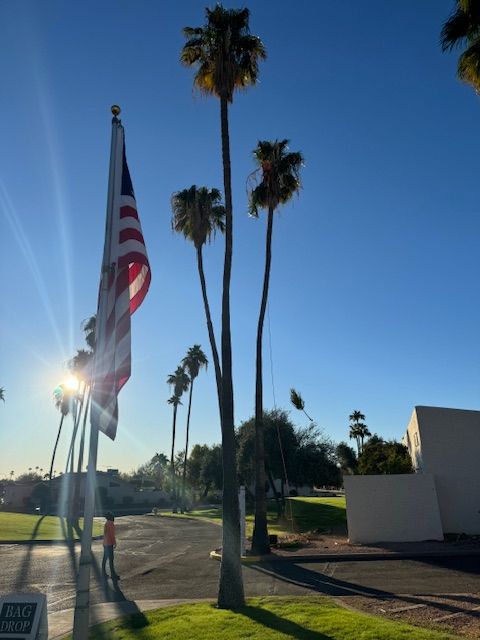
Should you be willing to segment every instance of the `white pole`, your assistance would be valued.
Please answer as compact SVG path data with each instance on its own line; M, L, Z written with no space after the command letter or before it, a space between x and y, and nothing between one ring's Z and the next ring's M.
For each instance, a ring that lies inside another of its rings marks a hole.
M245 486L241 485L239 489L239 496L240 518L240 537L241 557L245 557L246 555L246 509L245 490Z
M85 493L84 522L81 544L81 550L77 580L77 584L73 631L73 640L87 640L89 623L90 589L90 576L92 561L91 545L92 539L93 520L95 508L96 475L98 442L98 427L91 422L89 449L89 456L87 474L87 481ZM119 107L112 107L113 114L110 162L104 251L102 263L101 290L107 289L110 266L112 217L114 201L115 174L117 153L117 135L121 125L120 120L116 117L120 112ZM97 319L96 336L101 335L102 327L106 323L105 296L99 294L99 305L97 311ZM93 412L90 407L90 418Z

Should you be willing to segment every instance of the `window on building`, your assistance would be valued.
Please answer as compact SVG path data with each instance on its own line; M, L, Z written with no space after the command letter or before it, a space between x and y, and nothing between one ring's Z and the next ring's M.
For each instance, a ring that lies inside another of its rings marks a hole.
M414 442L415 446L417 446L418 448L419 444L418 434L416 431L414 434Z

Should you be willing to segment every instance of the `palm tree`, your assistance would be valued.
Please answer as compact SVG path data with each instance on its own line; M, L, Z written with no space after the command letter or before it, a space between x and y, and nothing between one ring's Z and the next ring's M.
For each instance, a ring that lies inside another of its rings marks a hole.
M357 447L357 454L360 455L363 450L364 438L372 436L366 424L361 421L365 420L365 416L360 410L355 410L350 414L349 419L351 423L349 433L349 439L355 439Z
M182 365L188 373L190 380L190 388L186 430L186 444L184 458L182 480L182 493L181 510L183 514L185 507L185 493L186 471L188 453L189 437L189 431L192 397L194 381L202 367L207 368L208 366L208 360L200 345L195 345L188 350L186 355L182 361Z
M1 399L4 403L5 401L5 389L2 387L0 387L0 401Z
M65 416L69 414L71 407L71 393L69 389L61 383L54 391L55 406L59 410L61 415L60 420L59 427L53 451L52 456L49 474L49 509L51 508L52 502L52 486L51 482L53 475L53 469L56 452Z
M181 52L181 61L184 65L197 67L193 83L203 94L216 96L220 101L221 131L225 205L225 252L223 277L221 345L222 397L221 405L223 481L223 511L222 556L217 603L220 608L236 608L245 604L240 558L240 530L234 420L231 343L230 312L230 287L233 240L233 217L228 119L228 104L232 103L235 90L255 85L258 75L258 61L267 57L264 46L259 38L249 34L249 10L245 8L238 10L224 8L220 3L212 9L206 8L206 22L203 27L194 28L186 27L183 31L187 40Z
M184 392L188 390L190 380L183 367L182 366L178 366L175 372L167 377L167 384L174 387L174 393L170 399L166 402L173 405L172 443L171 457L170 461L171 467L172 495L172 510L175 514L177 511L177 502L174 463L174 456L176 429L176 421L178 405L181 404L180 398Z
M262 295L257 330L256 355L255 420L255 458L256 462L255 501L255 522L252 543L252 551L256 554L269 553L269 541L267 527L267 511L265 485L265 463L263 417L262 343L264 320L268 297L271 262L272 230L274 213L279 206L289 201L300 188L300 180L299 175L303 160L302 154L298 152L288 152L288 139L271 141L259 141L253 153L258 167L254 173L260 176L258 184L249 194L249 207L251 215L258 217L259 209L268 210L266 241L266 255Z
M313 420L308 414L305 409L305 403L302 397L299 392L298 392L293 388L291 388L290 393L290 400L294 407L299 411L303 411L309 420L313 423Z
M450 17L443 26L441 34L441 46L443 51L450 51L457 47L465 47L458 60L457 74L459 79L473 86L476 91L480 92L480 7L477 0L456 0L456 8Z
M221 370L216 342L207 294L203 263L202 248L218 230L223 233L225 229L225 210L219 190L193 186L188 189L174 193L171 200L172 210L172 227L175 232L182 233L185 238L193 242L197 255L197 266L200 279L208 332L214 365L220 414L221 417Z

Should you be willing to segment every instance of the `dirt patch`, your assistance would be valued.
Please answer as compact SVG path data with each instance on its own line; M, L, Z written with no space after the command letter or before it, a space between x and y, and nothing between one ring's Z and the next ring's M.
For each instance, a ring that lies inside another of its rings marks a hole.
M478 537L474 538L453 537L442 541L409 542L397 543L378 543L374 545L351 544L345 532L340 529L321 534L312 532L296 536L291 534L291 541L297 537L298 544L289 546L280 544L275 553L289 555L293 552L297 555L306 555L328 553L349 554L353 553L372 554L384 554L407 553L417 554L448 553L480 553L480 541Z
M356 596L336 597L337 601L347 607L373 615L407 623L434 630L452 633L472 640L480 638L480 593L466 593L464 594L442 594L413 596L409 595L401 595L387 598Z

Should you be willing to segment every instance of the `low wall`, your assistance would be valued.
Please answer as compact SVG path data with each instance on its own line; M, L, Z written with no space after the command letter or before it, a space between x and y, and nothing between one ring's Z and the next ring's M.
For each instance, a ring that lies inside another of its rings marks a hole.
M351 543L406 542L429 540L443 540L443 534L434 479L431 474L405 474L401 475L366 475L344 476L344 483L346 498L348 534Z

